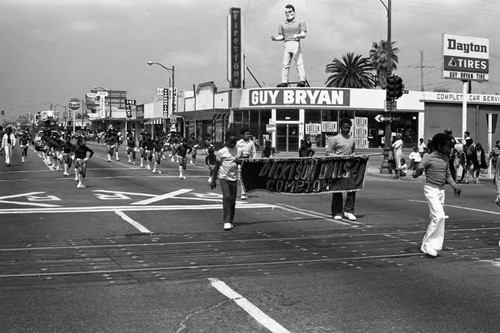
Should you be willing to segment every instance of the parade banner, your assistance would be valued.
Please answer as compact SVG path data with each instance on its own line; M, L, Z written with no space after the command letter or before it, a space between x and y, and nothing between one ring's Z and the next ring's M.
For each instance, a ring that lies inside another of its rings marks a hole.
M366 172L369 156L363 156L344 156L313 158L295 158L247 159L242 160L242 169L241 179L247 192L255 190L265 190L277 193L298 195L357 191L364 188L364 177Z

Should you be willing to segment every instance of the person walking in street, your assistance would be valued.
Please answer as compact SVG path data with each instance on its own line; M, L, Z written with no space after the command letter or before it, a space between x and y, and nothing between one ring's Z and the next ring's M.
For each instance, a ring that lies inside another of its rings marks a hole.
M285 6L285 11L286 21L278 26L278 32L277 36L271 36L271 41L284 41L284 50L282 68L281 83L278 84L278 87L287 87L289 80L289 72L292 60L295 59L296 66L299 78L298 87L306 87L306 75L300 40L306 37L307 28L305 21L296 19L295 12L295 7L289 4Z
M354 136L350 135L352 124L351 118L342 118L339 123L340 129L340 133L336 135L328 142L325 153L326 156L345 156L354 155L355 151L355 143ZM331 209L332 215L335 220L341 220L344 215L349 221L356 221L356 217L354 214L356 191L350 191L346 193L346 199L344 204L342 192L332 194Z
M152 172L155 173L161 174L161 160L163 156L163 148L164 146L159 135L156 135L154 140L153 142L152 153L154 162L154 166Z
M132 131L128 131L126 138L126 142L127 146L126 151L128 159L128 163L130 163L135 164L136 156L136 143L135 139L134 134Z
M191 151L191 147L187 144L187 140L184 138L182 138L179 143L175 149L175 152L173 152L173 155L177 155L177 157L179 165L179 179L183 180L187 179L183 172L184 171L186 170L187 164L187 156Z
M256 158L257 154L257 151L254 143L251 139L251 133L247 127L243 127L240 131L240 140L238 140L236 145L242 152L241 158ZM240 177L241 193L241 200L245 200L248 199L243 183ZM240 164L238 167L241 172Z
M117 133L113 128L111 125L105 135L104 140L106 146L107 154L107 159L109 163L115 153L115 149L117 148L118 141L118 137ZM119 161L118 154L118 152L116 152L116 161Z
M223 200L223 216L224 230L232 230L234 221L237 192L237 184L239 171L238 168L243 153L241 149L236 146L237 140L236 134L232 131L227 131L225 138L225 146L216 153L216 162L214 170L214 174L210 186L212 190L216 188L216 181L219 177Z
M89 159L93 156L94 152L93 150L89 148L86 144L85 138L83 136L79 136L76 143L73 148L75 163L75 168L76 180L78 181L77 188L85 188L85 185L83 184L83 180L86 176L87 163Z
M7 167L11 167L12 157L12 153L14 148L16 144L16 138L14 134L12 132L12 127L7 127L1 141L1 150L3 150L5 154L5 163Z
M394 179L400 179L401 162L402 154L403 143L402 136L399 132L396 136L394 143L392 145L394 161L395 161L395 174Z
M207 154L205 158L205 162L206 166L209 170L209 175L208 182L211 183L214 176L214 172L216 163L216 159L215 150L212 144L207 150Z
M20 147L21 149L21 153L22 163L26 163L27 161L27 154L29 145L31 141L31 140L27 132L23 130L21 138L19 140Z
M446 216L444 211L445 193L445 184L448 183L454 189L455 195L461 196L461 188L456 184L451 175L449 168L449 157L452 147L452 139L447 133L437 133L432 139L433 151L431 154L424 156L417 169L413 171L413 177L417 178L425 172L426 178L426 183L424 186L424 193L429 207L430 215L430 220L425 234L423 238L420 250L424 253L431 257L438 257L438 252L443 249L445 230L445 222Z
M62 157L62 161L64 170L63 172L63 176L69 176L68 170L71 168L72 162L71 154L73 150L74 152L74 146L71 141L71 135L66 134L68 135L65 136L65 140L61 148ZM76 174L75 176L76 180L78 180Z
M500 155L500 140L496 140L495 147L489 153L489 160L491 160L491 164L495 169L495 171L493 180L494 186L495 184L496 194L495 202L499 207L500 205L500 159L499 161Z

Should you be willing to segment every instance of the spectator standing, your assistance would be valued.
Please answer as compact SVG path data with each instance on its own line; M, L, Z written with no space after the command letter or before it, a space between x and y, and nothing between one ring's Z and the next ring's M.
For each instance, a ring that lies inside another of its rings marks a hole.
M275 154L274 148L272 148L271 144L272 144L270 140L266 140L261 154L261 158L270 158L274 157L274 152Z
M232 131L227 131L225 139L225 146L216 153L216 162L214 170L214 175L210 185L211 189L215 189L217 177L220 179L220 183L223 199L223 216L224 230L232 230L234 221L237 192L237 184L239 171L238 166L243 153L241 149L237 147L237 141L236 134Z
M12 127L7 127L4 134L2 138L1 147L2 149L5 153L5 163L7 167L11 167L12 156L12 152L16 144L16 138L14 134L12 132Z
M394 179L399 179L400 177L401 162L403 145L402 136L399 132L396 136L394 143L392 145L393 152L395 164L395 174Z
M443 249L445 230L445 222L446 216L444 211L445 193L445 183L450 184L456 195L460 196L461 190L452 178L449 168L449 157L452 147L452 139L447 133L438 133L432 138L433 152L423 158L417 169L413 171L413 177L417 178L425 172L426 178L426 183L424 186L424 194L428 203L430 214L430 220L420 248L422 252L432 257L438 257L438 252Z
M350 133L352 125L351 119L347 118L342 118L339 123L340 129L340 133L334 136L328 143L325 152L326 156L343 156L354 155L355 151L355 143L354 138ZM333 193L332 196L331 208L332 214L335 220L341 220L343 215L348 219L352 221L356 221L356 216L354 215L354 211L356 192L354 191L346 192L346 199L344 204L342 193Z
M427 146L424 141L424 138L420 138L419 141L418 145L417 148L418 146L418 151L421 157L423 157L425 150L426 147L427 149Z

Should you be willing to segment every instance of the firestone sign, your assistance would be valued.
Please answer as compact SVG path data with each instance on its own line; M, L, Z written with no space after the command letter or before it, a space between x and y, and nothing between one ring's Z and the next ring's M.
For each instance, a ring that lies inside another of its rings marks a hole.
M310 88L298 89L249 89L249 106L259 106L288 107L292 106L299 107L305 107L309 108L331 106L350 106L350 93L349 89L331 89L327 88L319 89Z
M469 37L443 34L443 78L447 78L463 80L487 81L489 78L489 39L482 38Z

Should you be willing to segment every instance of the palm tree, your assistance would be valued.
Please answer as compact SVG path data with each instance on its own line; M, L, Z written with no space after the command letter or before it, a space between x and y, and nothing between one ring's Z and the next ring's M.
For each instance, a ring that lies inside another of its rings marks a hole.
M387 41L382 40L380 43L373 42L372 47L370 51L370 61L373 67L376 72L376 76L377 80L376 84L384 89L385 89L386 85L388 56L387 54L388 46ZM397 53L400 52L398 48L393 46L395 42L391 42L392 48L391 67L391 71L395 70L397 69L398 57Z
M358 88L371 88L375 87L375 79L372 72L373 68L368 58L358 55L354 56L354 53L350 52L343 56L342 57L342 61L336 58L331 63L326 65L326 73L331 73L325 83L327 87Z

